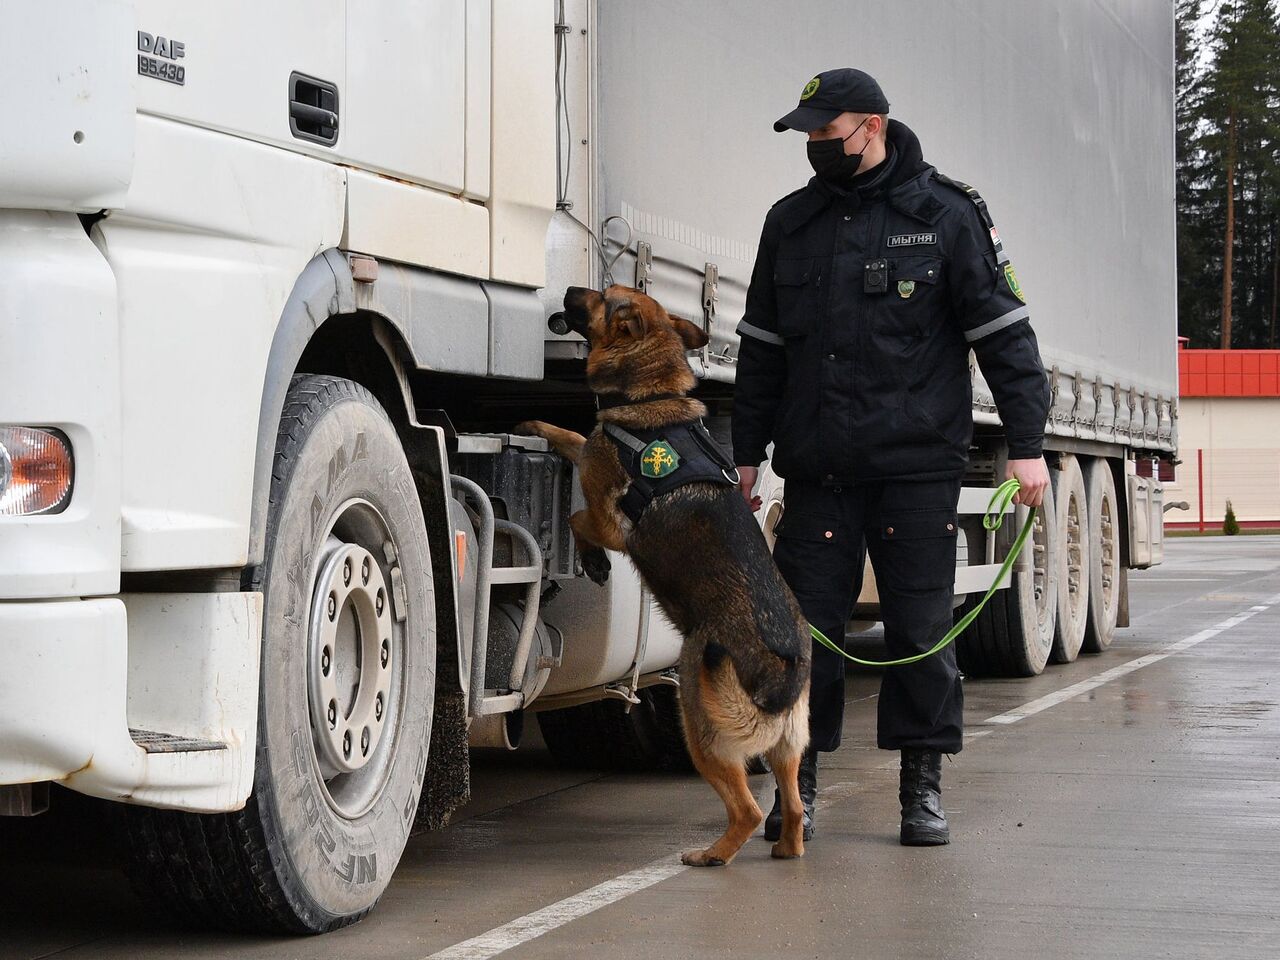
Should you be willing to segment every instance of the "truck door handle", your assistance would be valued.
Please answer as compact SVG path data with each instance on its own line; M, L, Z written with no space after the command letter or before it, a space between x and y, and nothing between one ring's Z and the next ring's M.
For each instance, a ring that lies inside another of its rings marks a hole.
M337 142L339 127L338 90L335 84L302 74L295 71L289 77L289 113L290 133L296 138L331 146Z

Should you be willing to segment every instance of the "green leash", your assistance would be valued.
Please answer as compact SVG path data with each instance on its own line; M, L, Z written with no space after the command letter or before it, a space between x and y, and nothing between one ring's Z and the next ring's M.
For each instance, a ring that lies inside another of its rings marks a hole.
M933 647L926 652L898 659L885 661L874 661L861 659L850 654L810 624L810 630L815 640L853 663L869 667L888 667L908 665L921 661L939 652L955 640L977 617L995 592L1000 588L1032 532L1037 508L1031 508L1027 521L1017 536L992 585L978 604L961 618ZM1005 511L1020 488L1018 480L1009 478L995 490L983 520L984 529L995 532L1001 528Z

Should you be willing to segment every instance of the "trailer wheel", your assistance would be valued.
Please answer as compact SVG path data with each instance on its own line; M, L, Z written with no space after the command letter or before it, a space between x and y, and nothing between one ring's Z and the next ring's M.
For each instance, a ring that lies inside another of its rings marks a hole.
M1119 612L1121 573L1121 524L1115 483L1110 464L1104 458L1095 458L1088 464L1086 475L1089 540L1091 548L1089 568L1089 595L1082 649L1089 653L1098 653L1107 649L1112 642Z
M1060 663L1072 662L1078 657L1084 638L1089 604L1090 571L1092 539L1089 522L1085 481L1080 462L1074 455L1063 454L1054 489L1057 513L1060 573L1058 614L1052 654L1053 661Z
M198 923L270 932L321 933L358 921L375 905L396 867L414 819L426 764L434 699L435 617L429 549L415 483L392 423L372 395L353 382L329 376L296 377L287 395L278 434L263 561L248 586L265 594L258 730L253 790L243 811L207 816L131 807L128 818L135 878Z
M1010 586L994 594L984 609L956 643L959 668L968 676L1035 676L1043 671L1051 650L1058 598L1058 566L1054 563L1057 526L1053 500L1049 497L1037 512L1032 536L1024 549L1030 552L1030 570L1012 572ZM1016 524L1006 521L998 535L1000 544L1006 551L1017 534ZM973 608L981 598L981 593L970 594L956 613L958 619Z
M541 711L537 715L543 738L556 761L565 767L624 772L653 771L687 772L694 769L685 744L676 687L663 684L642 688L637 695L641 701L626 712L626 702L613 697L557 710Z

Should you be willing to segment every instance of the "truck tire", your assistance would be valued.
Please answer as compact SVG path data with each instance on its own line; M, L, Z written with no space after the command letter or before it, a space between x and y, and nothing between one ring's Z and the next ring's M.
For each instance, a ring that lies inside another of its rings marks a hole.
M677 687L661 684L642 688L637 695L641 701L626 712L627 703L619 699L609 698L557 710L542 711L537 714L542 735L555 761L566 767L621 772L665 771L686 772L694 769L686 747L680 715Z
M351 381L329 376L296 377L288 391L278 433L263 561L246 585L265 594L259 709L253 790L243 810L210 816L131 807L128 818L134 878L198 923L266 932L322 933L356 922L372 909L391 878L413 823L426 766L435 691L435 615L430 556L420 501L396 431L372 394Z
M1062 663L1071 662L1077 658L1084 640L1089 601L1091 542L1085 481L1080 461L1073 455L1063 453L1054 488L1055 505L1057 511L1059 562L1060 566L1058 612L1052 654L1054 662Z
M1089 598L1082 648L1086 653L1098 653L1107 649L1112 642L1119 612L1121 573L1121 520L1114 476L1108 460L1096 458L1087 463L1086 474L1089 540L1091 548L1089 568Z
M1046 665L1052 646L1058 594L1054 539L1058 530L1052 497L1046 496L1043 506L1037 511L1032 535L1023 550L1029 551L1030 570L1019 572L1015 567L1008 587L995 593L967 631L956 640L959 667L966 676L1021 677L1039 675ZM1016 525L1007 519L998 535L1000 544L1006 551L1017 535ZM982 593L972 593L957 610L957 620L971 610L981 599Z

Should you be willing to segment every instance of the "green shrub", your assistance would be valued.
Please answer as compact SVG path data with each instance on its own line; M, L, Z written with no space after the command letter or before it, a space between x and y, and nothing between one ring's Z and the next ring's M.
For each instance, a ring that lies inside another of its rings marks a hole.
M1224 534L1230 536L1238 535L1241 529L1230 501L1228 500L1226 506L1226 512L1224 520L1223 529Z

